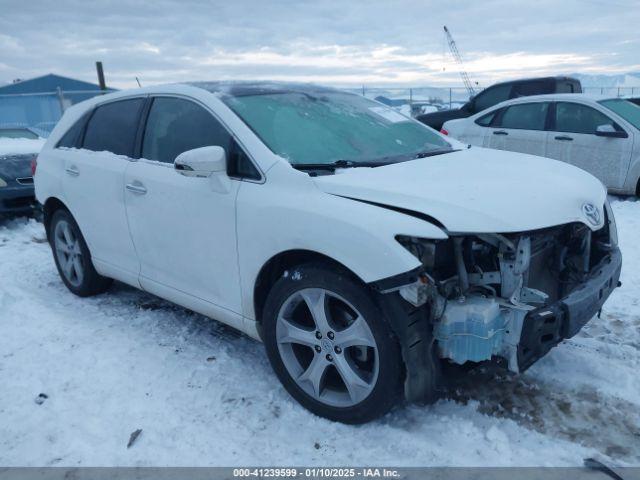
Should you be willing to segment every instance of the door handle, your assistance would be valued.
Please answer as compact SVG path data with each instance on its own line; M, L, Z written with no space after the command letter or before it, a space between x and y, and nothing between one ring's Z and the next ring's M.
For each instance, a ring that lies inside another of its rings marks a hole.
M140 183L139 182L135 182L135 183L126 184L126 189L134 193L139 195L143 195L147 193L147 189Z
M496 135L508 135L508 132L501 130L497 130L499 131L493 131L493 134Z
M70 166L65 169L66 173L72 176L76 177L80 175L80 173L76 166L74 165Z
M568 136L556 136L554 137L556 140L563 141L573 141L573 138Z

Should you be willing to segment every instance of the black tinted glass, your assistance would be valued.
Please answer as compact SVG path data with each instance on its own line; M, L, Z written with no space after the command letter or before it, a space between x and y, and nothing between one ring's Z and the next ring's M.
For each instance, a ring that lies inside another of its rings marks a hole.
M475 99L474 104L475 111L479 112L495 105L509 98L512 86L511 84L508 84L489 88L478 94Z
M79 142L82 131L86 122L87 115L85 114L73 124L60 140L57 145L57 147L61 147L72 148L77 147Z
M575 88L574 84L571 82L559 81L556 86L556 92L554 93L580 93Z
M529 82L517 84L513 86L513 91L512 98L515 98L523 96L529 96L536 95L553 93L554 82L548 81L535 81L533 82Z
M507 108L500 121L500 126L504 128L534 130L545 130L545 125L549 103L544 103L531 103L514 105Z
M233 177L237 177L258 180L262 177L252 162L247 155L237 143L233 140L231 149L228 155L228 174Z
M140 111L144 99L132 99L114 102L98 107L89 120L84 138L83 147L94 151L108 151L118 155L132 156Z
M206 146L222 146L228 153L231 145L231 136L221 124L208 112L202 107L190 101L177 98L162 97L154 99L148 117L143 140L142 153L143 158L169 163L173 163L178 155L189 150Z

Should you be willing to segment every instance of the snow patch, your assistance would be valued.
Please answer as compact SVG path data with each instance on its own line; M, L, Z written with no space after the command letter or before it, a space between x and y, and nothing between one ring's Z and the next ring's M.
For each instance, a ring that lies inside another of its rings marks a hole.
M39 153L46 141L45 139L9 138L0 138L0 155L24 154Z
M640 466L639 418L640 406L640 268L640 201L614 199L612 206L616 215L624 260L622 285L605 305L601 318L594 318L579 335L561 345L523 375L472 379L467 387L428 407L413 405L399 407L380 420L359 427L333 423L312 415L289 397L272 372L262 345L219 323L117 282L108 293L90 298L76 298L61 283L41 223L20 218L0 225L0 466L135 466L296 465L495 466L579 466L585 457L598 457L616 464ZM127 450L133 431L143 431ZM35 400L41 394L48 395L39 405ZM299 270L285 273L301 279Z

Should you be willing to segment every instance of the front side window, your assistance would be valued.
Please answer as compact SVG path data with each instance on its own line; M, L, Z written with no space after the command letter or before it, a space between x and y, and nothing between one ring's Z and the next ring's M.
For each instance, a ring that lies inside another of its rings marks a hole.
M425 126L402 115L392 109L360 96L336 91L302 92L287 90L223 97L225 102L257 135L273 152L285 158L293 165L317 164L328 165L338 161L347 161L355 164L369 162L384 162L389 163L411 159L426 152L450 150L451 146L442 137Z
M136 136L140 113L144 100L139 98L112 102L96 108L87 125L83 143L83 148L94 151L107 151L118 155L133 156L134 145Z
M635 128L640 129L640 106L630 101L619 99L607 100L599 101L600 104L612 111L633 125Z
M544 130L546 121L547 113L550 104L544 101L539 103L530 103L514 105L507 108L504 112L499 122L501 128L515 129L536 130Z
M576 103L560 102L556 104L555 125L555 131L562 132L584 134L595 134L598 126L605 125L610 125L617 129L617 125L607 116L591 107Z
M186 151L207 146L221 146L229 153L232 138L225 128L214 118L212 114L196 103L184 99L168 97L159 97L154 99L147 120L143 139L141 156L146 159L154 160L166 163L173 163L178 155Z
M477 113L509 99L512 87L512 84L507 84L489 88L477 95L474 101L474 108Z

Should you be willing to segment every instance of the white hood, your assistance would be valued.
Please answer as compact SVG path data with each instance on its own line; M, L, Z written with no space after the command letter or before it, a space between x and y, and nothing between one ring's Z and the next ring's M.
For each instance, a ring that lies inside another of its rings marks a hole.
M601 182L590 174L566 163L530 155L474 147L460 151L376 168L351 168L334 175L314 177L317 186L327 193L421 213L432 217L441 223L451 233L505 233L532 230L574 222L582 222L594 230L600 228L604 221L603 206L606 200L606 191ZM596 226L589 222L582 207L586 204L594 205L599 213L599 222Z

